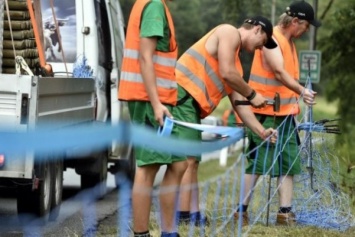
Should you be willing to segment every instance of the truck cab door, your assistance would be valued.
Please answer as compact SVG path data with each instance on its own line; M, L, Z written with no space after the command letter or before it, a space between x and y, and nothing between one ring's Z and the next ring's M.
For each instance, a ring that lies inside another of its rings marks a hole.
M110 28L110 33L112 45L112 69L110 77L111 81L111 121L114 126L120 121L125 120L129 120L129 115L127 103L122 101L118 101L118 89L123 55L125 36L125 26L123 16L119 2L115 0L106 0L106 6L108 13L109 22ZM129 154L128 150L127 145L122 145L114 142L112 145L112 151L111 158L115 159L124 158L128 158ZM125 156L127 157L120 157Z

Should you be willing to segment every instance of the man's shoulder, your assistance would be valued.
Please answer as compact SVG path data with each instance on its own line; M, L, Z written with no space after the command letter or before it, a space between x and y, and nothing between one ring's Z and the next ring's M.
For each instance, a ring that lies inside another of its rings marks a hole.
M223 24L219 24L219 25L215 27L218 28L219 28L231 30L237 30L237 28L231 24L227 23L221 23Z
M224 36L229 35L235 35L235 33L239 30L234 26L233 25L226 23L222 23L224 24L221 24L215 27L215 31L217 34L218 35Z
M230 24L221 24L216 27L215 28L212 34L216 36L217 38L221 39L230 40L234 40L240 37L239 36L238 29L234 26Z

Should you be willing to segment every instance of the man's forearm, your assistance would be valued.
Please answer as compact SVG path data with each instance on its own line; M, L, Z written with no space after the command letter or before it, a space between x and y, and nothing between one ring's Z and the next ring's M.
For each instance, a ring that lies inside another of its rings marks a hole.
M142 76L143 81L150 101L153 107L160 103L159 96L157 90L157 86L155 73L153 64L151 63L140 63L141 70Z
M250 96L252 94L253 90L244 80L241 76L236 73L231 72L229 75L226 75L225 80L228 85L235 91L246 97Z
M237 109L237 111L241 119L245 125L255 133L261 137L263 136L263 133L265 129L261 123L259 122L255 116L255 115L251 110L249 106L238 106Z

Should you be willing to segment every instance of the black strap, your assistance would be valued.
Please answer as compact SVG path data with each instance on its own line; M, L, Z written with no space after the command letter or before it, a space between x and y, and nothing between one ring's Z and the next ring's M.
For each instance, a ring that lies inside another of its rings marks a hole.
M195 109L196 109L196 113L200 114L200 108L198 103L189 93L185 93L187 94L179 100L177 102L176 106L182 105L191 97L193 99L192 104Z
M177 106L184 104L190 96L187 92L186 95L184 97L177 101L176 107Z
M266 119L266 115L259 114L255 114L260 118L258 119L261 124L263 124L264 123Z
M298 131L295 131L296 135L296 140L298 147L301 143L300 137ZM295 117L292 117L292 122L294 127L296 128L297 126L295 119Z

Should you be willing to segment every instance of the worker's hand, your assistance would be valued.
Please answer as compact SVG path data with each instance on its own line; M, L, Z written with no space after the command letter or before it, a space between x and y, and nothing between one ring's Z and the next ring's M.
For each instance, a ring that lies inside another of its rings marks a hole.
M304 91L303 95L303 99L304 103L308 105L309 106L314 105L316 104L315 100L315 96L317 93L311 90L306 88Z
M159 124L161 126L165 125L164 124L164 117L166 116L170 118L172 118L172 116L170 112L167 107L160 103L159 105L154 107L154 111L155 119Z
M250 101L253 107L256 108L262 108L266 105L266 101L267 101L261 94L257 93L256 92L256 96L251 100Z
M262 132L261 137L261 138L265 140L268 139L269 139L271 143L276 143L278 137L278 133L277 130L276 130L272 128L267 128L269 129L266 129Z

